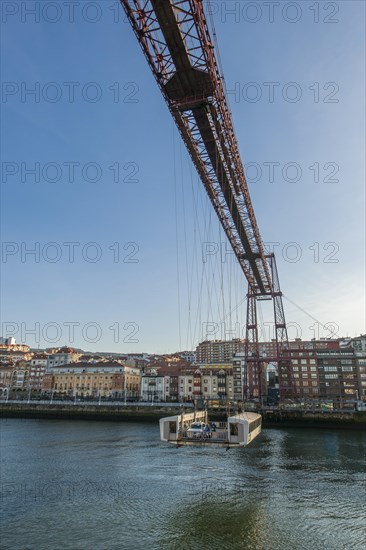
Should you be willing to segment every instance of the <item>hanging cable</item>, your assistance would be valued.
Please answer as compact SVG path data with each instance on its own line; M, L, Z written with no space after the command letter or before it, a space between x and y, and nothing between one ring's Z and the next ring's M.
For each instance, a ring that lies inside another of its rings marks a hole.
M317 323L324 329L330 332L332 336L339 337L339 335L328 327L319 321L312 315L305 310L283 294L283 297L289 302L296 307L302 312Z
M173 158L174 180L174 194L175 216L175 222L176 244L176 268L177 272L178 300L178 321L179 343L179 349L181 349L181 309L180 286L180 281L179 258L179 238L178 215L178 208L177 185L176 162L176 157L175 124L172 125L173 131Z

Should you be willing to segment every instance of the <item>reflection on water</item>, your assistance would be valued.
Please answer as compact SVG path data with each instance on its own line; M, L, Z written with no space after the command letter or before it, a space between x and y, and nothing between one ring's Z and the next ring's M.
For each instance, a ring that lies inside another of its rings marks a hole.
M251 549L256 550L351 549L364 548L366 543L365 533L364 506L366 500L364 466L366 435L360 432L313 430L266 430L246 449L177 447L161 444L158 439L158 426L149 424L8 419L1 421L2 450L1 455L2 499L1 547L7 550L146 549Z

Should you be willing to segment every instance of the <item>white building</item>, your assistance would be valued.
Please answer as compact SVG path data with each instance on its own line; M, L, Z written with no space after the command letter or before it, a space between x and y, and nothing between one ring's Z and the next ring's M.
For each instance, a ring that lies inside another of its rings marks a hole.
M48 356L47 365L47 371L51 368L57 367L63 365L76 362L79 358L81 354L71 348L65 347L60 349L57 353Z
M142 376L141 381L141 399L144 401L169 401L170 391L170 376L159 376L153 372L151 374Z

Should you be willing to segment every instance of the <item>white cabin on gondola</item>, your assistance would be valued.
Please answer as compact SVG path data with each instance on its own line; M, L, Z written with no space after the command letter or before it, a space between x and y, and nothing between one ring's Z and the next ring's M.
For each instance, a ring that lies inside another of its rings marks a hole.
M259 414L252 412L245 412L232 416L228 417L227 422L208 422L207 415L207 411L196 412L167 417L160 419L160 437L161 441L172 443L179 445L217 445L229 447L241 446L245 446L252 442L261 432L262 418Z

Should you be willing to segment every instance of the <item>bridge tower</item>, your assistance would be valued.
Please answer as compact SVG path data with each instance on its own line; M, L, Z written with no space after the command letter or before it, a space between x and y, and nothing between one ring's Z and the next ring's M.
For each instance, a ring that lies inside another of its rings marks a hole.
M296 391L292 379L285 318L274 255L266 255L255 216L240 154L221 69L217 60L202 0L120 0L125 12L198 173L249 286L247 310L247 339L245 381L240 375L236 378L240 396L253 393L261 396L263 363L258 352L258 330L256 306L258 300L273 299L277 347L276 360L278 367L281 398L290 397Z

